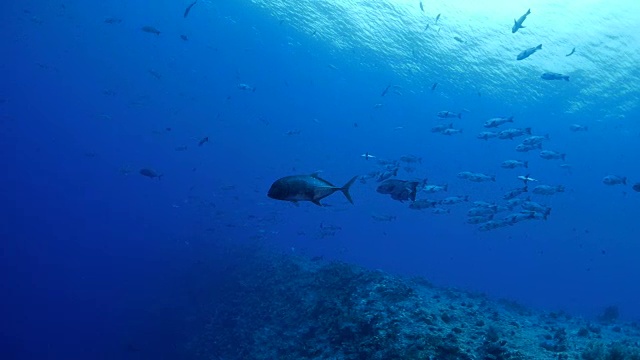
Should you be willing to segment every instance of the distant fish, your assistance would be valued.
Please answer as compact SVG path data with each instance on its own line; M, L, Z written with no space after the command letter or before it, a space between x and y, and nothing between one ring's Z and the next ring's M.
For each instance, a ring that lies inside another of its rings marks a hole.
M378 222L387 222L394 221L396 218L396 216L389 215L385 215L373 214L371 216L373 219L374 220Z
M535 187L532 191L532 193L539 195L553 195L560 192L565 192L565 187L562 185L554 186L544 185L540 185Z
M120 24L122 21L122 19L113 17L109 17L104 20L104 23L111 24Z
M441 111L437 113L437 117L445 119L448 118L458 118L460 119L462 114L460 113L453 112L449 111Z
M209 137L207 136L203 138L199 141L198 146L201 146L208 142L209 142Z
M633 190L637 192L640 192L640 183L635 183L632 187Z
M438 83L436 82L432 85L431 90L432 91L434 91L438 85Z
M156 178L161 179L163 176L163 174L159 174L155 171L153 169L145 168L144 168L139 171L139 172L141 175L149 178Z
M192 8L197 2L197 0L194 1L194 2L189 5L187 5L189 6L185 9L183 17L186 18L189 14Z
M541 49L542 49L542 44L539 45L535 47L529 48L525 50L518 54L517 59L518 60L523 60L527 58L533 54L537 51Z
M238 89L242 90L243 91L251 92L255 92L256 88L251 86L247 84L242 83L237 85Z
M461 43L465 43L465 41L461 38L457 36L452 37L455 38L453 39Z
M569 81L569 76L567 75L559 74L561 73L546 72L541 75L541 78L545 80L562 80Z
M589 131L588 130L588 126L577 124L573 124L570 126L570 130L573 132Z
M423 2L421 0L419 4L419 5L422 12L424 12Z
M140 29L144 32L145 32L157 35L157 36L160 35L161 32L156 28L152 26L144 26Z
M526 192L528 192L528 188L526 184L523 188L516 188L509 191L503 195L503 199L506 200L511 200L522 194Z
M469 197L470 196L467 195L463 196L454 196L443 199L440 202L441 205L453 205L458 204L463 202L467 202L469 201Z
M189 40L187 36L187 35L182 34L181 36L180 34L180 38L184 41L188 41Z
M508 160L504 161L501 165L502 168L509 169L514 169L518 167L521 167L528 168L528 161Z
M498 126L511 122L512 124L513 120L513 116L512 116L508 118L504 118L500 117L490 119L485 122L483 126L486 128L493 128L500 127Z
M462 129L446 128L440 132L441 134L450 136L452 135L464 133Z
M536 135L530 136L524 139L522 143L523 144L527 146L532 146L543 143L545 140L549 140L550 136L547 134L544 136L538 136Z
M526 135L531 135L531 128L511 128L502 131L498 133L498 138L501 139L507 139L511 140L517 137L523 136Z
M538 182L538 180L533 178L532 179L528 173L527 175L521 176L516 177L521 180L525 183L525 185L529 182Z
M557 152L556 151L546 150L542 150L539 155L542 158L548 160L560 160L564 161L566 156L566 154Z
M605 177L602 180L605 185L621 185L619 184L626 185L627 183L627 178L623 176L613 175L609 175Z
M381 94L381 97L384 97L388 92L391 87L391 85L388 85L383 91Z
M163 79L162 78L162 75L157 71L153 69L149 69L148 72L155 78L159 80Z
M440 19L441 15L441 13L440 13L436 16L435 20L435 24L437 24L439 19Z
M292 129L294 130L290 130L286 132L285 131L285 135L290 136L299 135L301 132L301 130L297 129Z
M476 137L479 139L487 140L491 138L497 138L499 134L496 132L490 132L486 131L478 134Z
M288 201L296 203L299 201L309 201L321 207L320 200L324 199L337 191L342 191L349 202L353 204L353 201L349 193L349 189L358 177L356 176L351 179L342 187L337 187L325 180L320 178L316 173L309 175L302 175L286 176L275 181L271 186L268 192L268 197L278 200Z
M447 129L453 128L453 124L451 123L449 124L442 124L432 127L431 130L432 133L441 133Z
M576 48L574 47L570 53L565 55L566 56L568 57L569 56L573 55L575 52Z
M390 195L392 199L402 202L408 200L415 201L416 196L418 188L421 183L417 181L410 181L394 179L389 179L382 182L376 189L378 193Z
M527 152L535 150L539 150L542 149L542 143L539 143L531 145L527 145L520 143L522 144L518 144L515 149L518 152Z
M526 18L531 12L530 13L530 9L528 9L528 11L517 20L514 19L514 24L512 28L512 33L516 33L520 28L526 28L522 25Z

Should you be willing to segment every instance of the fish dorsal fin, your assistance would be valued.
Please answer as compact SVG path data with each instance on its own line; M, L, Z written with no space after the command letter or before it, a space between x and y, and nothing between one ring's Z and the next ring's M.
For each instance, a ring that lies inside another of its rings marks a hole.
M316 171L312 173L308 176L310 176L316 179L323 180L319 175L320 175L321 171Z
M337 188L337 187L328 181L324 179L319 176L320 171L318 171L308 175L311 177L324 183L328 186L332 188Z

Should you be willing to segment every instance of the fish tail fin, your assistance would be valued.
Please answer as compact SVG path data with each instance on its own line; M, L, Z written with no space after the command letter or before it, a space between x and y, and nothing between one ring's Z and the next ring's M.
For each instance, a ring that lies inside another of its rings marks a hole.
M566 156L567 155L563 153L562 155L561 153L561 157L562 161L565 161Z
M529 10L528 8L527 15L531 14L530 8Z
M568 75L564 77L564 80L568 82L569 80L569 76Z
M542 49L542 44L540 44L535 48L538 50Z
M508 118L508 122L513 122L513 116L511 116Z
M528 168L529 161L528 163L528 161L524 161L524 167L527 168Z
M461 119L462 113L458 113L458 118Z
M627 177L622 177L622 181L623 185L627 185Z
M443 189L445 192L448 192L448 184L444 184Z
M525 127L525 132L529 135L533 134L532 133L531 130L533 130L529 127L527 127L526 129Z
M353 203L353 201L349 192L349 190L350 188L358 177L359 176L355 176L352 178L341 188L340 189L343 193L347 199L352 205Z

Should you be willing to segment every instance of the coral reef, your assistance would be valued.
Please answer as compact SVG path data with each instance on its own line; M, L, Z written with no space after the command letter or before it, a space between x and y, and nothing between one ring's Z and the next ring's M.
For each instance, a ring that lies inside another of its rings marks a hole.
M389 359L469 360L566 359L603 360L640 359L640 328L631 324L615 324L616 319L608 315L607 322L597 325L559 313L539 313L509 301L494 301L483 295L447 288L436 288L423 279L407 279L338 262L326 262L321 258L309 259L287 255L276 255L258 250L243 249L232 255L243 261L226 270L217 281L214 301L204 306L206 323L185 348L185 358L208 359L337 359L344 360Z

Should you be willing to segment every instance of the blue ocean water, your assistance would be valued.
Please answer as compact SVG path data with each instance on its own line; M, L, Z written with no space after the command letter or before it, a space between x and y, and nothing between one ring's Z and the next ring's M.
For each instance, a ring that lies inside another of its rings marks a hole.
M640 71L638 67L638 3L532 1L475 5L470 2L424 2L422 11L418 1L198 1L185 18L186 1L134 2L27 1L2 3L0 110L2 224L0 341L6 358L139 358L138 348L145 348L144 357L181 358L175 345L189 335L184 319L193 315L200 290L218 280L206 275L244 260L225 256L224 246L257 242L277 251L336 259L392 273L424 276L436 284L461 288L515 300L528 306L595 318L606 306L618 305L622 319L640 319L638 194L631 186L640 181L638 165ZM450 206L447 214L419 211L376 191L376 179L357 181L351 189L353 206L339 192L322 200L323 208L306 201L296 205L265 196L273 181L287 175L315 173L339 187L356 176L384 170L377 160L397 160L406 154L422 158L418 164L402 163L396 178L448 185L448 193L417 196L437 200L456 195L501 204L504 192L524 185L516 176L528 175L544 185L563 185L566 191L549 196L525 194L552 209L547 220L524 221L488 232L466 222L469 203ZM539 150L523 153L514 151L520 140L476 139L488 118L514 116L513 128L531 127L533 135L549 136L542 148L566 154L566 161L540 159ZM496 182L474 183L457 177L462 170L495 175ZM463 133L447 136L430 131L434 126L451 123ZM527 169L502 169L500 163L510 159L529 161ZM512 22L530 7L532 12L517 33L511 33ZM545 72L568 74L571 81L545 81L539 77ZM542 49L523 61L516 60L517 53L542 43ZM602 178L611 175L626 177L626 185L606 186ZM439 111L461 112L461 118L438 119ZM142 177L140 169L152 169L160 178ZM571 132L572 124L586 126L588 131ZM141 30L152 26L159 34Z

